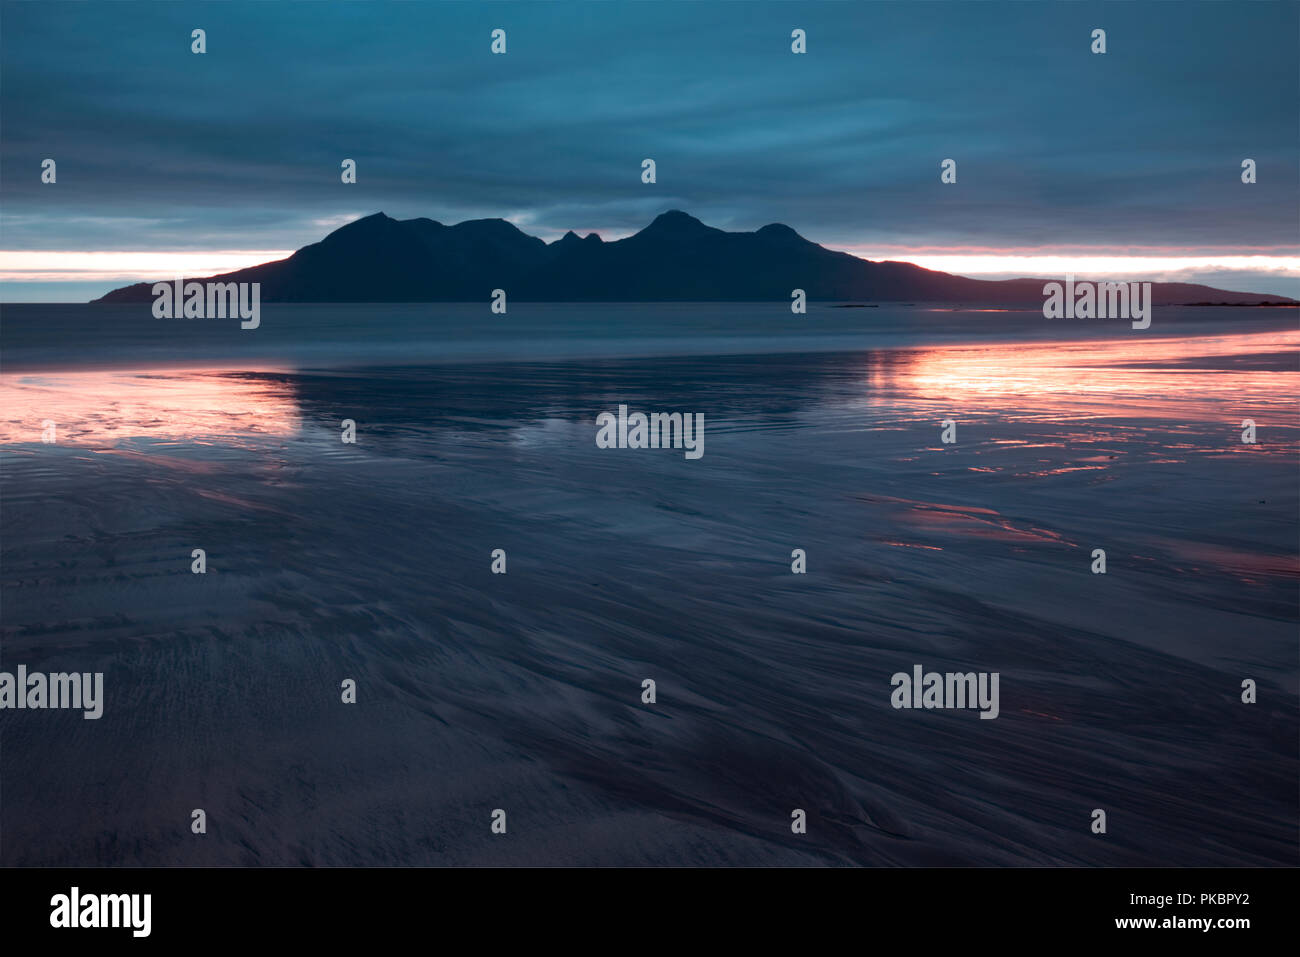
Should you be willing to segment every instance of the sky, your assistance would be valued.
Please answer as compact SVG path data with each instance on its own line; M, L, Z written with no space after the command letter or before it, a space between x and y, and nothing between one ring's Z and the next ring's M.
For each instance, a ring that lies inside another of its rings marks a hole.
M719 228L747 230L782 221L813 241L874 259L901 259L966 275L1173 279L1300 297L1300 3L1277 3L621 3L41 3L0 1L0 300L84 301L129 281L214 273L281 257L355 218L378 211L445 222L500 216L549 241L570 229L613 239L633 233L666 209L680 208ZM806 30L807 54L791 53L791 30ZM357 183L340 182L345 157L357 161ZM940 182L941 162L957 161L957 183ZM206 30L207 53L190 52L194 28ZM1257 183L1240 182L1245 158L1257 161ZM506 30L506 54L489 50L495 28ZM655 159L657 183L640 181L644 158ZM1106 54L1090 52L1095 28L1106 30ZM55 184L40 182L45 158L58 163Z

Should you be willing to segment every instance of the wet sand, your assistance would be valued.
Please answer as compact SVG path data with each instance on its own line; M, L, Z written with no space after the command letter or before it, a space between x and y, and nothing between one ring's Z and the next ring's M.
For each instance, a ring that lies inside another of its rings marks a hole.
M738 354L391 365L122 371L80 367L3 376L3 668L105 672L105 717L88 722L77 712L6 712L1 718L0 862L7 864L1295 865L1297 813L1298 333L1276 330L1059 342L967 342ZM928 670L1000 672L1001 714L892 709L890 675L919 663ZM622 403L635 410L705 413L705 454L595 447L595 416ZM39 421L59 422L59 444L39 443ZM339 703L342 679L357 680L358 704ZM508 834L490 833L492 809L508 810ZM1240 702L1242 678L1259 682L1258 704ZM507 550L508 574L491 574L491 549ZM791 809L807 810L808 834L791 834ZM1258 422L1258 444L1240 443L1242 418ZM807 550L808 574L790 574L793 548ZM1107 810L1108 834L1089 832L1093 808ZM339 442L343 418L357 420L357 445ZM209 833L190 834L190 810L202 807ZM190 574L195 547L207 549L208 574ZM1107 550L1107 575L1089 572L1095 547ZM657 681L657 704L640 703L642 679ZM942 419L957 420L957 443L940 442Z

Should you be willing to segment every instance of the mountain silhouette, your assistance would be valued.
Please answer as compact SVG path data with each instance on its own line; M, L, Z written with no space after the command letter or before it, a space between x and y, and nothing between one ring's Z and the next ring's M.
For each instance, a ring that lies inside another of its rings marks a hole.
M572 232L549 244L501 219L472 220L450 226L425 218L398 221L381 212L353 221L285 259L202 279L208 281L259 283L262 302L426 302L487 301L495 289L504 289L511 301L591 302L722 301L789 300L794 289L804 289L809 300L882 302L888 301L1002 304L1042 304L1044 279L978 280L926 269L909 263L869 261L810 242L785 224L770 224L754 232L729 232L709 226L682 211L666 211L635 235L607 243L594 233L581 238ZM1225 291L1197 284L1152 283L1155 304L1202 302L1241 304L1293 302L1285 297ZM152 283L138 283L114 290L94 302L138 302L152 300Z

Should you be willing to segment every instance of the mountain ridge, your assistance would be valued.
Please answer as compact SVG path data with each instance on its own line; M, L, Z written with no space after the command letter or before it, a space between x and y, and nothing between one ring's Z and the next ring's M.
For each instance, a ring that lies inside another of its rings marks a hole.
M760 301L790 298L794 289L804 289L809 301L922 302L1001 304L1042 303L1044 279L981 280L930 270L908 262L867 260L819 245L783 223L771 223L751 232L730 232L707 225L686 212L668 209L635 234L607 243L595 232L579 237L573 230L549 244L501 218L476 219L449 225L424 217L398 221L380 211L347 223L283 259L209 277L185 277L200 281L261 283L261 302L343 303L484 301L503 288L511 301L578 302ZM1198 284L1152 282L1152 300L1159 305L1215 300L1232 304L1295 303L1287 297L1229 291ZM116 288L92 303L139 302L152 300L152 281Z

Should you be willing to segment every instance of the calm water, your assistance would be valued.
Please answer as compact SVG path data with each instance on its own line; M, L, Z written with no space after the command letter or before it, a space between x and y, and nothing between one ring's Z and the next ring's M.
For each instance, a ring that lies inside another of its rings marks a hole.
M1295 314L1251 309L1159 309L1147 333L1121 323L1049 322L1032 313L813 308L805 318L768 306L519 306L496 318L483 307L266 307L258 331L213 321L154 320L129 307L4 307L1 437L3 668L105 672L105 717L85 722L78 712L3 712L0 860L8 864L374 863L793 864L1296 864L1299 372ZM890 676L912 669L999 672L1001 715L892 709ZM622 403L634 410L703 412L706 453L596 448L595 416ZM209 834L189 833L190 809L207 810ZM508 810L508 835L489 833L492 809ZM208 574L190 574L191 549L207 549ZM808 811L808 834L790 833L790 809ZM1240 703L1242 678L1259 682L1259 703ZM339 703L342 679L357 680L358 704ZM492 549L507 550L508 574L490 574ZM1088 831L1096 807L1110 816L1104 838ZM793 548L807 551L808 574L790 574ZM1107 550L1107 575L1089 573L1095 547ZM1242 419L1258 423L1258 444L1240 443ZM642 679L656 679L658 703L641 704ZM957 420L957 444L939 442L944 418ZM338 439L345 418L357 421L356 445ZM40 443L43 421L56 422L58 444Z

